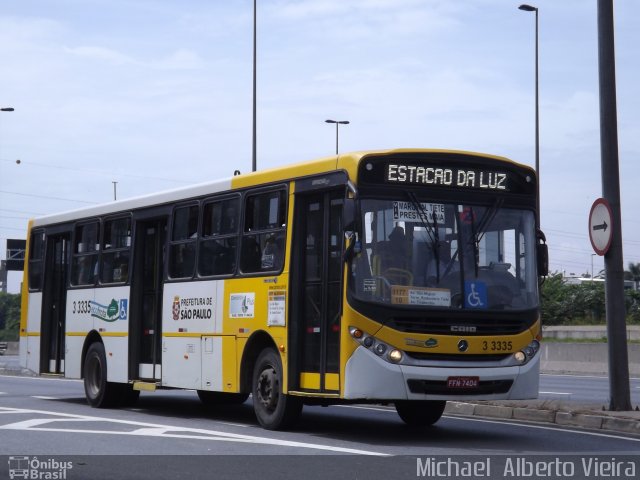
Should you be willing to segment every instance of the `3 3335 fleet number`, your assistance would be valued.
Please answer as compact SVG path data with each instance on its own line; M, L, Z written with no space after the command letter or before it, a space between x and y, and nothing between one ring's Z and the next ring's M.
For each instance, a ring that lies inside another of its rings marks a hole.
M513 347L512 341L482 341L482 351L512 351Z

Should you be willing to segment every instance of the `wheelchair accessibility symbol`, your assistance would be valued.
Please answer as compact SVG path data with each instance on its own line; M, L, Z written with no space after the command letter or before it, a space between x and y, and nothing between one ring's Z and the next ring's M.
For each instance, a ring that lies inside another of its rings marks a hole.
M477 309L487 309L487 288L485 282L471 281L465 281L465 298L464 302L466 308Z

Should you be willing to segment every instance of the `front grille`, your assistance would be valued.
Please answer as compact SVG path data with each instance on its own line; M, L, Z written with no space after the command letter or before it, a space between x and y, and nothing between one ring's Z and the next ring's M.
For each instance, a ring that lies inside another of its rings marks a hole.
M388 324L390 327L403 332L419 334L436 334L449 335L454 334L467 336L490 335L511 335L523 332L530 326L529 322L521 320L498 320L494 319L490 320L480 320L470 323L468 319L460 320L448 320L413 317L394 317ZM470 332L452 331L451 326L471 326L475 327L475 332Z
M507 393L513 384L513 380L504 380L480 381L477 388L469 389L460 389L447 387L447 381L419 380L411 379L406 382L411 393L420 394L445 395L455 396L453 395L469 395L498 394Z
M460 353L452 354L438 354L422 352L405 351L405 354L412 359L421 360L453 361L458 362L464 361L475 362L498 362L510 356L510 353L504 354L464 354Z

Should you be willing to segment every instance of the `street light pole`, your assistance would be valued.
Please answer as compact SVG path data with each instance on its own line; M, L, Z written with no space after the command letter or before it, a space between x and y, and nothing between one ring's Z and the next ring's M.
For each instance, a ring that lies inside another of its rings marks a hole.
M2 112L12 112L16 110L12 107L2 107L0 110Z
M253 5L253 117L252 140L252 171L256 172L257 166L257 135L256 131L257 127L256 101L257 65L257 9L256 0L254 0Z
M339 121L328 119L324 121L326 122L324 123L335 124L336 126L336 155L338 155L339 149L339 125L347 125L351 122L344 120Z
M529 12L535 12L535 167L537 178L537 214L538 226L540 226L540 172L539 149L539 60L538 53L539 47L538 8L527 4L523 4L518 7L521 10Z

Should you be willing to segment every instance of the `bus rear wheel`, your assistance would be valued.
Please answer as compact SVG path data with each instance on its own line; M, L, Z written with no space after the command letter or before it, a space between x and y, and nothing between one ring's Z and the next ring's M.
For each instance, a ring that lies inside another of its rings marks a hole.
M277 430L284 429L292 425L298 418L302 410L302 400L296 397L282 394L282 365L279 354L273 348L267 348L261 352L255 364L253 376L252 389L254 411L258 421L262 427L268 430Z
M395 407L398 414L403 421L409 426L422 427L433 425L440 419L444 411L446 405L446 401L434 400L436 401L424 401L420 400L410 401L399 401L395 402Z
M83 371L84 377L84 386L86 399L90 406L100 408L106 408L115 406L120 399L122 392L122 385L107 381L107 365L105 351L103 344L99 342L94 342L89 348L85 357L84 367Z

